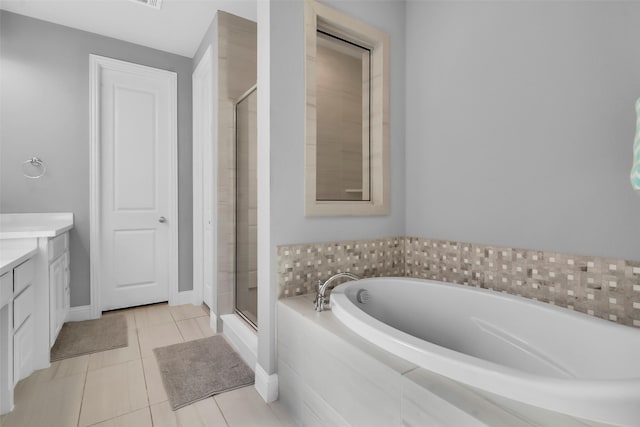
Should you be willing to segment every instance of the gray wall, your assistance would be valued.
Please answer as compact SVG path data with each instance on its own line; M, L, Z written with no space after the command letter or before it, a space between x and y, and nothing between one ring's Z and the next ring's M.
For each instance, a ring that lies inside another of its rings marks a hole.
M640 95L640 3L628 2L427 2L409 1L406 6L407 32L406 180L407 184L406 231L409 235L640 260L640 197L631 190L629 179L635 123L634 102Z
M0 14L0 45L2 68L0 83L1 150L0 163L0 211L5 213L69 211L75 215L75 227L70 234L71 264L71 306L90 304L89 229L89 54L95 54L178 72L178 139L179 209L180 291L192 288L192 252L191 91L192 60L187 58L3 11ZM48 165L47 175L39 180L29 180L21 176L20 162L35 155L42 158Z

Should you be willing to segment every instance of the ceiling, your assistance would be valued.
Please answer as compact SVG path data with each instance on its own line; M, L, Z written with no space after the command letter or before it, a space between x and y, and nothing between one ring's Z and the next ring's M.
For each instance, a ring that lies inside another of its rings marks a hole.
M256 0L163 0L161 11L156 9L127 0L0 0L0 9L74 28L192 58L198 47L217 10L222 10L256 21Z

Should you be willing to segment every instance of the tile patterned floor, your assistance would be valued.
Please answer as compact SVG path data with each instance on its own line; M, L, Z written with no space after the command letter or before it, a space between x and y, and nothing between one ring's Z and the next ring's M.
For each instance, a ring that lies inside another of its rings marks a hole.
M0 418L0 427L85 427L89 426L112 427L210 427L295 426L284 407L280 402L265 404L252 385L200 401L174 412L170 408L152 348L211 336L207 307L188 305L169 307L166 303L111 312L104 315L124 314L127 319L129 341L126 347L54 362L48 369L40 370L18 383L15 390L15 410Z

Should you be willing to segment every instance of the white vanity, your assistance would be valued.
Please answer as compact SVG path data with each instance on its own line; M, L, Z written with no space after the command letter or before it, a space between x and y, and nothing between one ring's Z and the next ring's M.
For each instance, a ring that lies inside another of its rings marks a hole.
M43 213L39 214L0 214L0 415L13 409L13 387L20 380L30 375L35 370L50 366L50 350L67 316L70 307L69 274L69 239L68 232L73 226L73 213Z

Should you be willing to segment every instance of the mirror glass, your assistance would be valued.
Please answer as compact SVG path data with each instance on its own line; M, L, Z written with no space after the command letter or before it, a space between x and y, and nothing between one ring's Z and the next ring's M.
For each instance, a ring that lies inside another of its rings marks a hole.
M317 35L316 68L317 94L316 197L317 201L370 201L370 96L371 50L322 31L318 30Z

